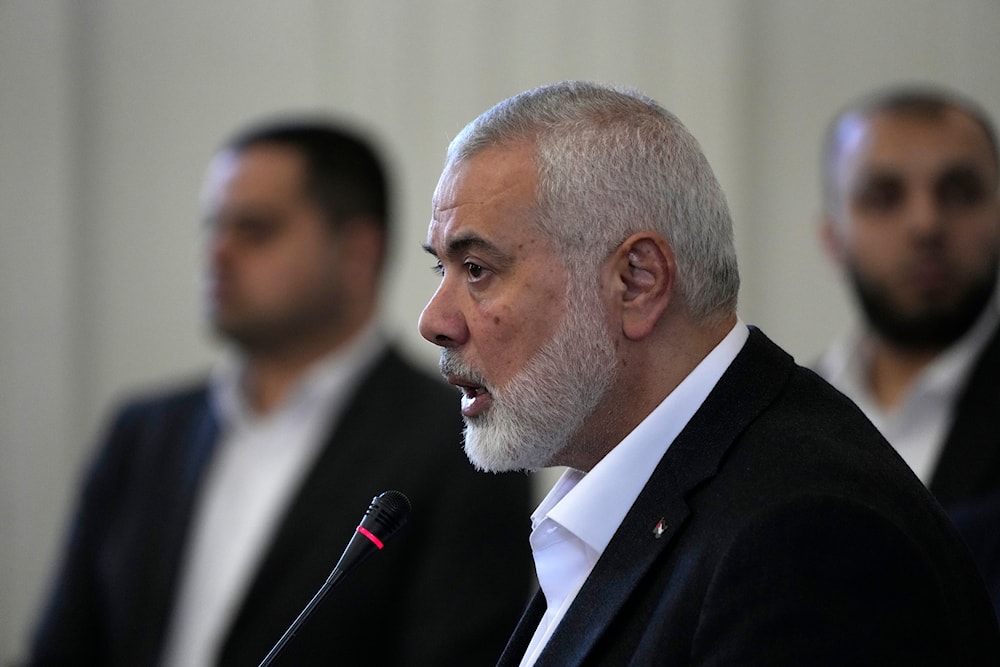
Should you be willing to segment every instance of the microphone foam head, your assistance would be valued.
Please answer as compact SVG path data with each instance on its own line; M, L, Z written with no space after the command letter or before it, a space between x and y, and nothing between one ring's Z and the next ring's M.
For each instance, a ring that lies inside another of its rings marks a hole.
M373 498L361 525L379 538L384 543L405 524L411 510L411 504L407 497L399 491L388 490Z

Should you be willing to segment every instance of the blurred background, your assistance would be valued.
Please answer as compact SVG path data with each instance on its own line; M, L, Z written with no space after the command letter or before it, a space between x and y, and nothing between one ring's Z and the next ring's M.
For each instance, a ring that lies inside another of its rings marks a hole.
M1000 4L995 0L511 0L505 2L374 0L175 0L159 3L130 0L0 0L0 551L0 665L17 661L49 578L85 461L112 406L127 393L204 372L216 353L199 313L199 190L206 162L220 141L239 125L276 112L324 110L373 132L396 169L398 235L384 301L385 324L417 359L434 368L437 352L416 334L416 318L437 283L421 247L446 144L465 123L500 99L542 83L573 77L638 86L677 114L701 141L731 200L743 278L740 313L807 364L851 318L848 297L817 244L818 144L827 119L848 100L881 84L908 81L943 83L979 100L995 117L1000 114Z

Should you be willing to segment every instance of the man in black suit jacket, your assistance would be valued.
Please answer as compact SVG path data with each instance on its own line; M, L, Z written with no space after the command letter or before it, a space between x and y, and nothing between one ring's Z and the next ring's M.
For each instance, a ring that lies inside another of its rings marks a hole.
M829 255L848 278L863 323L859 328L840 337L818 363L818 372L855 401L950 512L1000 492L1000 322L996 288L1000 259L1000 201L996 136L990 119L976 104L948 91L933 88L900 86L879 90L847 106L831 122L822 151L824 213L820 230Z
M484 477L470 470L460 450L461 428L453 390L404 361L374 325L377 291L387 245L388 181L375 151L361 138L318 118L257 125L229 142L214 159L206 185L208 311L215 330L237 350L204 384L131 401L116 417L88 475L60 571L33 643L32 665L258 665L327 578L375 494L392 488L408 495L414 508L405 533L338 585L283 650L274 664L490 665L499 654L530 592L530 562L521 525L530 499L529 479L522 475Z
M1000 634L974 563L942 510L905 464L852 403L736 316L739 281L730 218L723 194L697 143L675 117L642 94L577 81L537 88L499 103L467 126L452 143L435 193L426 249L437 258L442 283L420 317L421 334L442 348L441 370L462 391L467 453L477 467L496 471L568 466L533 516L532 545L540 587L501 658L500 665L988 665L1000 662Z

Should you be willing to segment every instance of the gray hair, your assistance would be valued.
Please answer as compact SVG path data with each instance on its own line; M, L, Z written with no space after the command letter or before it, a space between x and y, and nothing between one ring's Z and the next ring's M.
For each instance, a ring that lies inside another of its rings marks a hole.
M651 99L635 91L584 82L562 82L530 90L499 103L466 126L452 142L447 153L448 164L462 161L486 148L526 141L533 143L538 174L537 223L567 260L567 265L580 264L580 274L587 274L633 233L650 229L666 238L677 259L679 291L691 315L701 321L735 312L739 280L731 217L724 194L697 141L675 116Z

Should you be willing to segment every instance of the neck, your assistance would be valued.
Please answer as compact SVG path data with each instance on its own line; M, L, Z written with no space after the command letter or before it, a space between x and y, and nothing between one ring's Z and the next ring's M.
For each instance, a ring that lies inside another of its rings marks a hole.
M263 416L271 413L286 401L298 382L320 361L344 347L363 327L359 326L349 331L306 338L300 337L294 343L243 350L246 361L241 387L247 403L255 414Z
M900 404L912 386L921 371L925 368L940 354L941 350L915 350L898 347L879 339L874 342L871 363L868 369L868 382L874 399L884 409L890 409Z

